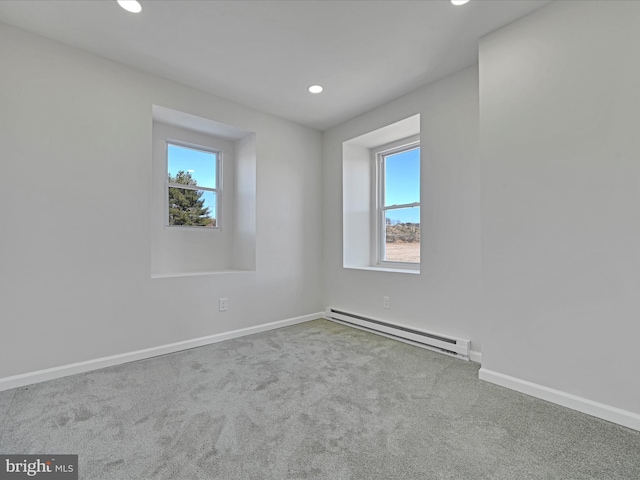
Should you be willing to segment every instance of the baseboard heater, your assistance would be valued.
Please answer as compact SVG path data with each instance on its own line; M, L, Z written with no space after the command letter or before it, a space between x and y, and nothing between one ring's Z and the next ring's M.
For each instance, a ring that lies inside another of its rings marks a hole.
M470 341L415 329L395 324L391 324L378 320L332 308L326 308L326 317L330 320L343 324L386 336L392 338L424 348L436 351L465 360L469 360L470 346Z

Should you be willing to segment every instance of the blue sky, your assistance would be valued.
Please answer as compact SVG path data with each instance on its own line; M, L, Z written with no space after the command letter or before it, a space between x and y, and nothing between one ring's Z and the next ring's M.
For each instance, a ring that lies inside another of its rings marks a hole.
M386 183L385 196L385 206L413 203L420 201L420 148L411 150L392 155L387 156L385 160L385 179ZM400 209L387 212L389 218L403 222L408 222L419 223L420 219L420 207Z
M176 145L168 144L168 171L169 175L174 176L180 171L190 172L192 176L199 185L211 188L216 188L216 167L217 155L214 153L206 152Z

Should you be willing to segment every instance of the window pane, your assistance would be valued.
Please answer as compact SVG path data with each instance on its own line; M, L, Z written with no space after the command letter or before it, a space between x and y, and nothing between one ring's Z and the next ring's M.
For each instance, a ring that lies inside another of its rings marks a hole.
M175 183L204 186L210 188L217 188L216 181L216 171L217 154L213 153L180 146L172 144L168 144L167 157L168 155L168 175L170 183Z
M385 156L384 166L385 168L385 190L384 195L385 201L384 206L407 204L420 202L420 147L395 154Z
M384 253L383 258L385 261L420 263L420 207L393 209L385 211L385 232Z
M214 227L217 225L216 216L216 192L193 190L173 187L169 187L168 191L169 215L169 225L196 226Z

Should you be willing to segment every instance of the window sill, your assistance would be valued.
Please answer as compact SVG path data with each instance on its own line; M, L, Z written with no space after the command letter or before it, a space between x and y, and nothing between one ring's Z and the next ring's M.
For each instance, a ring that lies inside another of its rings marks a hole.
M410 268L383 267L379 266L364 266L360 267L350 266L344 266L343 268L347 269L351 269L373 271L395 273L409 274L420 275L420 269Z
M208 271L186 272L159 273L152 273L151 276L152 279L170 278L181 277L202 276L230 274L255 273L255 270L246 270L230 269L228 270L214 270Z
M165 223L164 228L170 230L182 230L201 231L208 232L221 231L221 227L217 226L216 227L200 226L196 226L174 225L166 225Z

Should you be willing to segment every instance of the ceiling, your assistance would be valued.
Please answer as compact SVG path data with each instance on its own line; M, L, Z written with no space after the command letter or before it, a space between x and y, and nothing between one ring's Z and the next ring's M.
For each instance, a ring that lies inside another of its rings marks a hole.
M551 0L474 0L463 6L453 6L449 0L391 1L342 0L284 1L141 0L143 13L132 14L122 10L114 0L2 0L0 4L0 21L216 95L323 131L426 84L442 78L476 62L478 38L547 4ZM315 96L307 92L307 86L317 83L323 85L326 91Z

